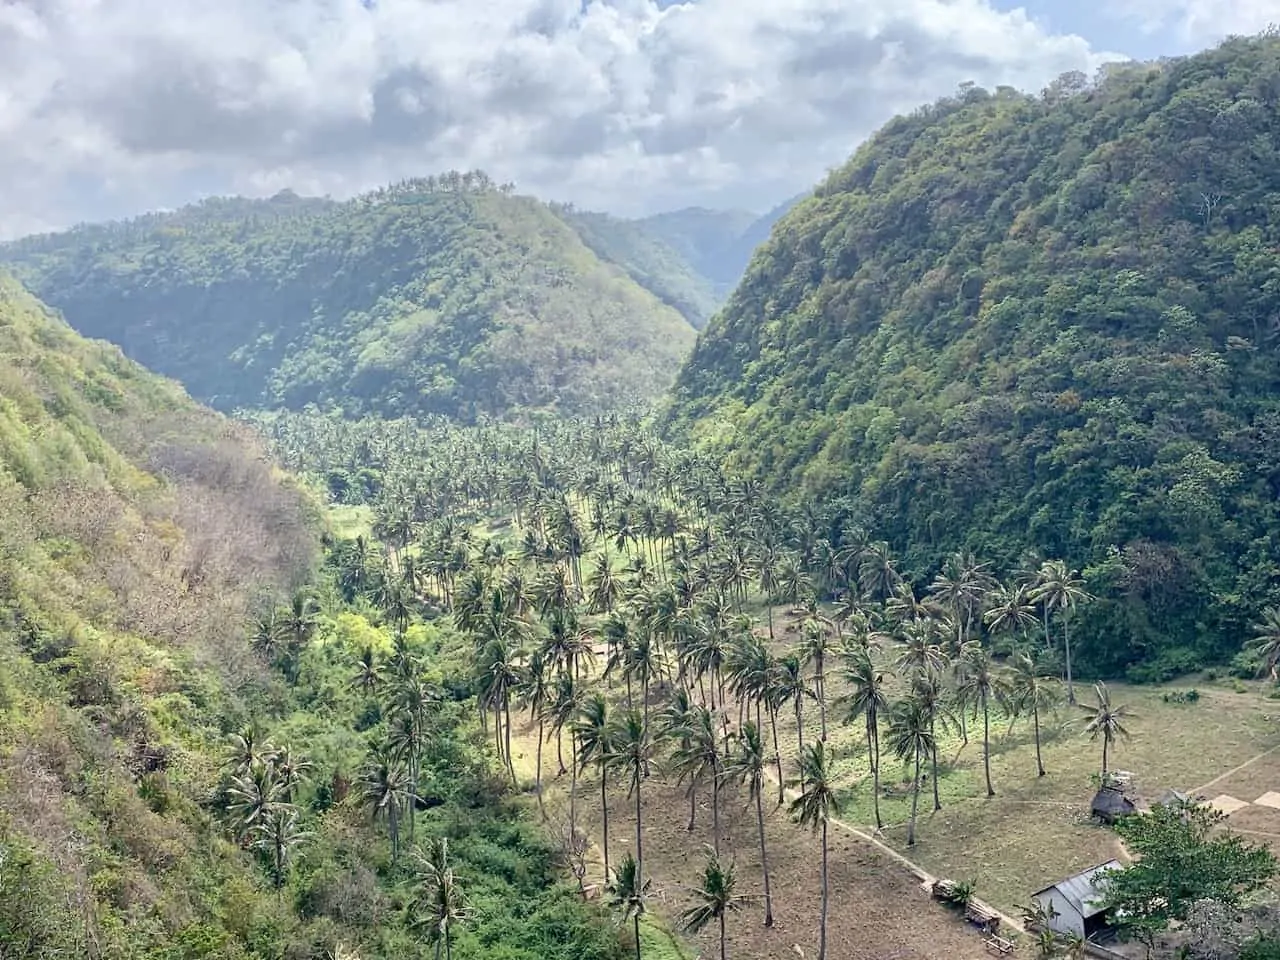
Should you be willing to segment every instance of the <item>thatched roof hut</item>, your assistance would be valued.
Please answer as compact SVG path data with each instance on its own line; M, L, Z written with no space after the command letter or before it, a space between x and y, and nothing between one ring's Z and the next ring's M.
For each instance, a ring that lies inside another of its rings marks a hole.
M1131 815L1137 812L1136 804L1119 790L1108 787L1099 790L1093 799L1091 805L1091 814L1098 819L1107 824L1112 824L1123 817Z

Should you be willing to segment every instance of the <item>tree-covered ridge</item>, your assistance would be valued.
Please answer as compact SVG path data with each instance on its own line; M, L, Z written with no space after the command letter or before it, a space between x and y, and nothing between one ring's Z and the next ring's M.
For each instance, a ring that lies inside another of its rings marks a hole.
M1038 97L973 89L890 123L779 224L728 305L702 337L676 388L673 419L773 490L848 498L848 508L893 545L909 570L926 571L940 553L966 546L1004 565L1028 548L1068 559L1100 597L1080 623L1081 653L1109 674L1160 650L1171 668L1234 652L1263 607L1280 598L1276 564L1280 478L1272 448L1280 425L1276 320L1280 313L1279 233L1272 212L1280 200L1280 38L1236 39L1198 56L1157 64L1113 66L1094 82L1067 75Z
M541 409L572 412L613 408L652 399L669 385L695 334L685 321L613 266L603 263L543 204L494 185L481 173L411 181L339 204L282 195L267 201L217 200L169 214L22 240L0 248L0 256L82 332L118 343L132 358L182 381L194 395L218 406L321 406L351 413L438 413L465 418Z

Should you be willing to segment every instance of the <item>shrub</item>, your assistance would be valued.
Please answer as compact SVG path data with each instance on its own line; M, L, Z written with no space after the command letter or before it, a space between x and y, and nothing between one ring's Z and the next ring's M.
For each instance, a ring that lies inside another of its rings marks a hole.
M1165 683L1187 674L1199 671L1203 666L1199 653L1187 647L1178 647L1163 651L1151 661L1132 665L1126 670L1126 678L1130 683L1139 684Z

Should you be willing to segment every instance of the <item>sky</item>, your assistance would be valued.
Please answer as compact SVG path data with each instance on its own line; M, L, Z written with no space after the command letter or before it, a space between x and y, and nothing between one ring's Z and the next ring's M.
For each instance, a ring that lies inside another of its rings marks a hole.
M763 211L812 185L892 115L950 93L965 81L1037 91L1068 69L1092 72L1107 60L1182 55L1280 20L1279 0L499 0L0 0L0 238L178 205L212 194L269 195L281 189L344 197L391 181L454 169L481 169L527 193L629 216L694 205Z

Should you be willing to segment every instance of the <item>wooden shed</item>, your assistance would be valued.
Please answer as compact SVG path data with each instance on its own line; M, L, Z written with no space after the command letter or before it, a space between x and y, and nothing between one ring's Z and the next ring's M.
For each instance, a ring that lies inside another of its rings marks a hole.
M1105 888L1106 874L1123 869L1123 864L1113 859L1058 882L1033 894L1032 899L1049 917L1048 926L1058 933L1076 935L1087 940L1107 930L1109 926L1100 902Z

